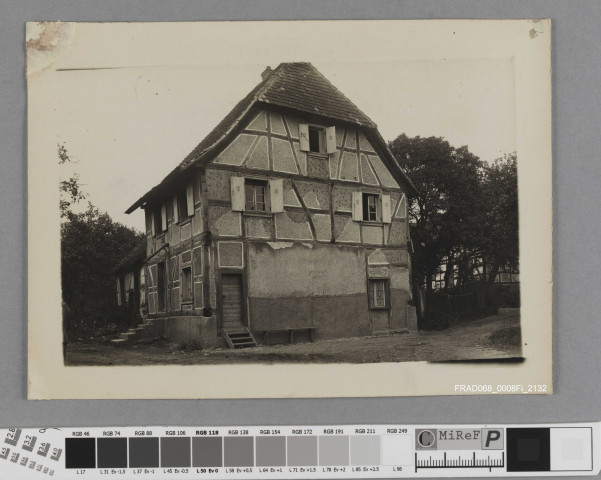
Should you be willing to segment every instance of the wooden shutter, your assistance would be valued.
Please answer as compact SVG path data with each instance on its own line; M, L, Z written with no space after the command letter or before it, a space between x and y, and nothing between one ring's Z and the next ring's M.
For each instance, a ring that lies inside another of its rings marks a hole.
M189 184L186 189L187 209L187 215L190 216L194 215L194 204L193 189L193 185Z
M178 203L177 194L173 199L173 223L177 223L179 221L178 210Z
M382 219L383 223L391 223L391 200L390 195L383 195L381 196L382 208Z
M352 219L355 221L361 221L363 218L362 194L361 191L352 192Z
M120 280L118 276L116 280L117 294L117 303L120 307L122 304L121 295Z
M300 124L299 127L300 151L309 151L310 149L309 136L309 129L307 124Z
M390 288L390 280L384 280L385 296L385 307L390 309L391 305Z
M283 202L283 179L273 179L269 181L270 190L271 212L274 213L279 213L284 211Z
M162 226L161 224L162 230L162 231L166 231L167 229L167 223L166 208L166 204L162 204L161 207L161 220Z
M245 200L244 181L244 177L239 177L231 176L231 193L232 211L245 211Z
M150 222L151 232L152 236L155 236L156 234L155 220L154 216L154 212L152 209L150 212Z
M402 194L397 214L398 217L402 218L406 218L407 214L407 204L406 195Z
M329 155L336 152L336 135L335 128L336 127L332 126L326 128L326 151Z

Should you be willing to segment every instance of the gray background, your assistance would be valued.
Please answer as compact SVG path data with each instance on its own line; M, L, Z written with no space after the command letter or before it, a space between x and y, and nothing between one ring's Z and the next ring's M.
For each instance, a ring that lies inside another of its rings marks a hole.
M153 1L63 1L47 0L11 2L1 0L0 5L0 100L1 104L0 241L0 426L121 425L167 424L198 425L337 423L472 423L547 422L601 420L601 336L598 240L601 236L599 213L601 166L598 157L601 145L601 93L601 2L595 1L328 1ZM245 400L26 401L27 323L26 283L27 256L26 213L26 91L24 69L24 22L38 20L101 21L139 21L297 19L519 18L548 18L553 19L554 283L554 396L495 396L358 399Z

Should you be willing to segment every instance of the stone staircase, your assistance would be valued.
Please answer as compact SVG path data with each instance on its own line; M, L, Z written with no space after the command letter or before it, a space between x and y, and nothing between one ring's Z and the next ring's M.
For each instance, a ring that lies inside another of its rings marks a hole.
M112 345L116 346L123 345L129 345L143 341L151 341L161 337L163 333L162 323L162 319L147 319L136 327L128 330L120 334L119 337L111 340Z
M229 347L233 349L247 348L256 347L257 343L253 336L247 328L244 328L233 331L223 330L224 337Z

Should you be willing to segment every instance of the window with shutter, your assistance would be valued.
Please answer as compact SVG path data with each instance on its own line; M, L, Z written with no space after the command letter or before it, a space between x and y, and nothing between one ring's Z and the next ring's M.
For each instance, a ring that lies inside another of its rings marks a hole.
M336 153L336 138L335 127L325 127L317 125L312 125L302 124L299 126L300 146L301 151L325 155L325 154Z
M158 206L154 208L153 213L153 222L154 230L153 235L159 235L163 232L162 213L162 206Z
M325 153L325 129L321 127L309 126L308 133L309 131L309 151L313 153Z
M177 206L177 215L175 215L176 221L184 222L189 218L194 215L194 209L193 188L191 184L184 188L178 191L176 204Z
M363 215L362 217L363 221L372 222L376 222L380 221L380 205L379 207L380 200L378 194L363 193Z
M245 212L269 212L267 198L267 181L251 179L245 179Z
M390 307L389 280L387 279L370 279L368 289L369 287L369 295L370 309L385 309Z
M194 204L193 185L191 184L186 187L187 209L187 214L190 218L194 213Z

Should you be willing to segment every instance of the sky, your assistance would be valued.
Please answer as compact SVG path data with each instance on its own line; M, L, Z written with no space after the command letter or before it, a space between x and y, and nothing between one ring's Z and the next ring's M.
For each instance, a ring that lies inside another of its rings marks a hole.
M453 22L232 22L161 24L56 24L51 32L37 25L28 25L28 38L50 37L51 48L28 51L29 94L46 128L35 130L36 139L48 143L48 162L56 155L56 142L66 145L73 165L60 167L58 175L64 177L77 172L90 201L117 221L142 230L144 217L140 209L127 216L126 209L171 171L260 79L261 71L287 61L309 61L376 123L387 142L403 132L409 136L441 136L457 147L464 145L487 162L516 150L516 111L514 62L504 47L503 31L495 32L496 24L483 28L463 27Z

